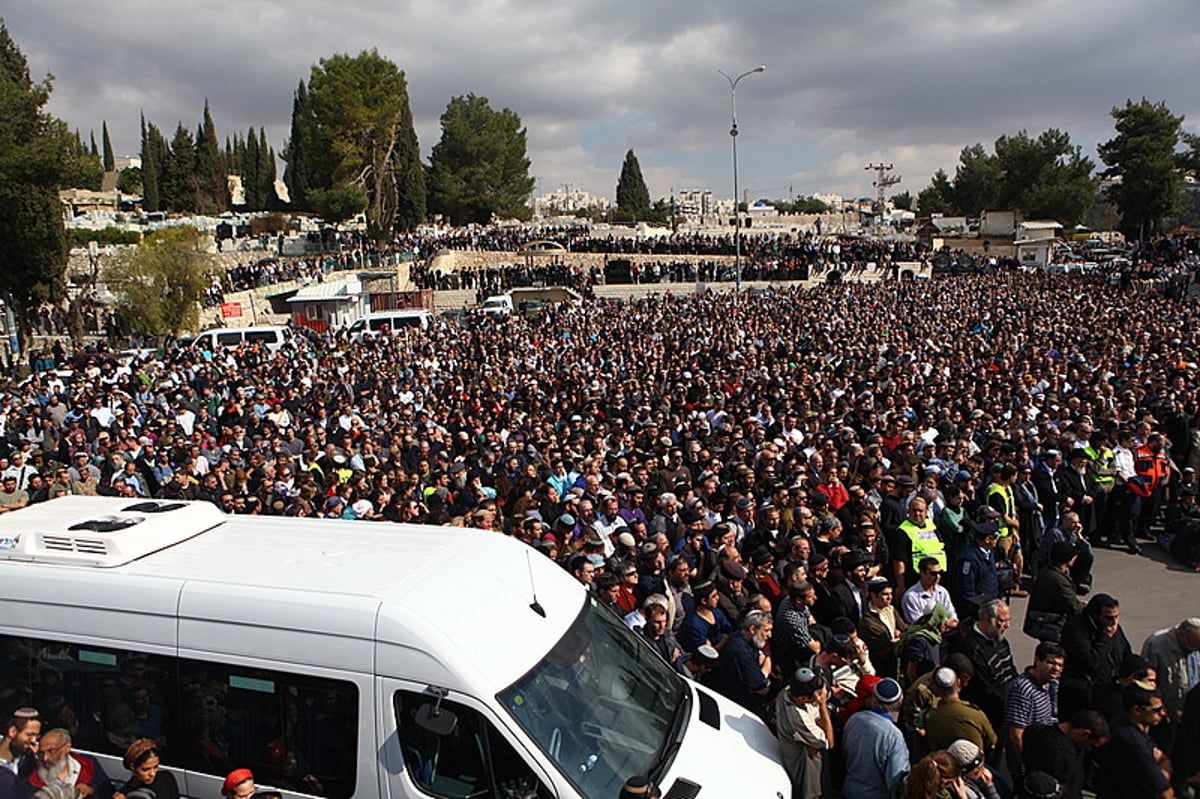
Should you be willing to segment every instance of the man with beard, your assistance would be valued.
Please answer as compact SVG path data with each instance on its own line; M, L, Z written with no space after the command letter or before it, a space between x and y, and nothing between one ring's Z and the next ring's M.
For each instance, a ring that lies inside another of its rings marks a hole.
M0 739L0 799L13 799L19 780L23 780L35 767L37 742L41 729L41 724L36 710L32 708L24 708L14 711L6 720L3 735Z
M763 651L772 636L773 620L768 612L753 609L742 618L739 633L729 636L723 649L719 663L720 686L723 694L765 719L767 707L766 696L770 688L771 658Z
M37 754L38 767L28 775L27 783L30 791L34 792L57 783L74 787L81 798L112 799L113 785L100 763L90 756L71 752L71 736L65 729L55 728L45 733L40 740Z

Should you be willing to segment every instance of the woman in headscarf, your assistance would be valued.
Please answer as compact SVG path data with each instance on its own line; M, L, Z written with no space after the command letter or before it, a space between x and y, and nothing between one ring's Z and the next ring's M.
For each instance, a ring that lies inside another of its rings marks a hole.
M131 772L131 777L114 795L114 799L180 799L178 786L172 774L160 768L158 744L153 740L143 738L133 741L127 749L123 761L124 767Z
M948 609L936 602L932 608L904 631L899 641L901 671L910 686L921 675L934 669L941 663L943 634L952 622Z

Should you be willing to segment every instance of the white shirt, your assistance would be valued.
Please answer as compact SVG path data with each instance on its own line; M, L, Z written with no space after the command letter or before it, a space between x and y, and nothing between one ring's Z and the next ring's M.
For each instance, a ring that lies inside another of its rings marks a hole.
M957 620L957 615L949 593L940 583L935 584L928 593L918 581L902 595L900 606L901 614L907 623L913 623L931 609L934 603L941 605L949 611L951 618Z

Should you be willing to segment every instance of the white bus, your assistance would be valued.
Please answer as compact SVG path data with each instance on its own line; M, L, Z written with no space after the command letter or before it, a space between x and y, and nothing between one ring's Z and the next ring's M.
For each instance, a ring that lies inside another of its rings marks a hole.
M250 767L259 781L293 795L354 799L397 799L401 797L613 799L628 776L649 773L672 799L697 796L780 799L791 794L774 736L750 711L681 677L559 567L535 551L502 535L441 527L321 520L227 516L208 503L65 497L0 516L0 683L12 703L39 706L44 728L74 725L76 748L98 755L112 777L124 778L119 756L135 737L153 737L186 796L218 799L222 778L231 768Z

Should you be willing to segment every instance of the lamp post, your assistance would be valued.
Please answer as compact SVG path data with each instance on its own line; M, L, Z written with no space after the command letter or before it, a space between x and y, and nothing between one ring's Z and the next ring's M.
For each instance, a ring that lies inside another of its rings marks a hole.
M738 209L738 173L737 144L738 128L736 114L736 86L744 77L765 71L765 66L760 66L738 75L735 79L723 71L718 70L721 75L727 79L730 89L731 111L731 125L730 132L732 144L733 184L735 223L735 291L740 293L741 287L740 230L740 213Z

